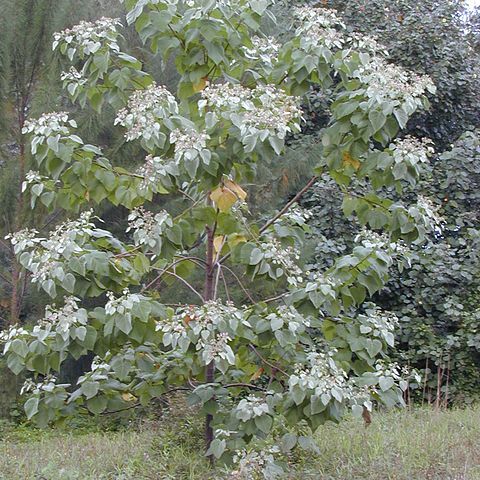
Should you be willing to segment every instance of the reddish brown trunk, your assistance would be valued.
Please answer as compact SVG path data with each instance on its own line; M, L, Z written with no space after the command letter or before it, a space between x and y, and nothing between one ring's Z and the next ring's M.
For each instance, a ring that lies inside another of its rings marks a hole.
M204 291L204 297L205 301L213 300L214 294L214 272L215 268L214 261L214 228L207 227L206 231L207 233L207 242L206 269ZM205 439L206 449L208 450L214 438L214 436L212 424L213 418L211 414L207 414L205 424ZM213 383L215 379L215 366L213 360L206 368L205 378L206 376L206 383ZM212 464L214 463L214 457L210 454L209 459Z

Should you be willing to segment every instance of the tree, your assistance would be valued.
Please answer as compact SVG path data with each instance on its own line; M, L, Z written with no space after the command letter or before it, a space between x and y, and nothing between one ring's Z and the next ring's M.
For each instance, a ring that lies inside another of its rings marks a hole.
M420 2L412 0L393 0L386 5L383 0L363 0L359 3L342 0L330 0L326 2L341 13L342 18L351 28L375 37L385 46L394 62L421 74L428 72L437 87L437 93L432 100L432 108L427 112L420 112L413 116L408 126L409 133L419 136L426 136L434 141L438 149L444 150L467 130L480 125L479 108L479 86L480 58L474 48L475 38L473 34L468 38L467 31L474 30L475 20L473 15L469 21L466 2L459 0L424 0Z
M15 1L5 0L0 2L0 7L3 13L1 21L0 84L1 117L0 178L1 204L11 206L2 212L1 225L2 237L9 231L18 230L25 226L39 225L45 219L43 213L37 212L36 219L32 218L29 208L25 208L21 187L31 161L27 149L27 141L22 132L28 115L37 115L43 111L53 109L59 104L66 104L66 99L61 90L60 67L51 49L51 38L54 31L62 28L70 21L76 21L102 6L93 0L79 4L70 0L21 0ZM6 313L2 323L14 323L19 321L26 293L27 276L15 259L11 248L2 241L0 245L0 288L5 294L0 299Z
M428 145L412 140L392 140L414 112L429 105L424 92L435 92L431 81L389 63L359 36L343 36L343 25L331 11L307 7L296 9L296 34L281 45L261 35L260 17L272 18L269 1L203 2L126 1L128 23L134 24L141 38L166 59L173 55L180 79L176 96L143 72L139 60L122 52L118 21L104 18L92 23L85 22L55 35L54 47L74 64L62 76L65 88L79 105L116 109L116 124L124 128L127 141L141 144L147 159L135 173L113 165L97 147L84 142L75 132L76 123L64 112L46 114L24 124L40 171L28 173L25 183L32 203L83 213L42 236L28 229L10 236L20 262L32 275L32 281L52 297L65 296L64 306L47 306L44 318L30 331L16 326L1 334L7 363L14 372L30 371L41 380L27 382L23 389L31 395L24 405L28 417L42 424L79 412L97 414L125 409L181 389L206 417L206 455L227 461L234 451L240 451L238 469L250 479L256 474L250 469L263 468L273 476L278 470L269 453L251 454L245 450L253 438L266 441L278 427L285 434L279 442L284 452L309 442L284 428L304 421L312 430L327 420L339 421L347 409L360 417L376 400L390 406L400 404L407 383L395 365L388 363L387 351L393 344L394 316L373 307L361 314L356 308L385 284L389 267L403 251L394 241L420 240L431 223L428 208L394 202L380 196L383 187L400 187L403 180L415 182L419 163L428 153ZM249 214L242 182L254 180L256 166L283 152L287 136L301 130L302 115L298 99L312 88L335 88L331 125L322 133L323 153L315 175L295 197L263 224ZM336 260L329 269L311 274L298 265L308 215L294 205L324 172L342 187L345 211L385 235L369 232L363 245ZM129 208L128 235L123 240L104 230L87 206L107 202ZM257 300L250 297L245 305L233 305L225 277L231 276L245 292L244 282L274 281L278 294L273 298ZM78 358L93 352L92 369L80 378L76 387L58 383L51 374L60 371L67 356ZM157 287L161 281L175 281L198 300L196 304L172 305ZM157 195L182 195L185 206L180 212L150 211L143 207ZM369 178L368 191L360 196L348 189L353 181ZM189 276L193 270L203 271L203 289L195 288ZM232 267L245 269L240 277Z
M408 197L429 196L442 219L442 226L429 236L427 244L410 246L410 269L392 270L389 284L374 297L377 304L396 313L400 320L396 357L401 364L414 366L423 371L425 382L417 393L434 402L471 400L478 390L478 355L475 337L475 320L478 314L478 220L476 216L478 181L477 160L478 132L470 129L478 123L478 52L474 49L476 42L475 15L466 23L464 2L415 2L400 0L388 3L369 0L362 2L329 1L329 5L337 8L349 27L373 34L386 46L393 60L418 72L429 72L438 88L431 110L416 113L409 121L403 134L424 134L435 140L435 150L440 151L424 164L425 174L421 182L412 189ZM311 260L312 268L330 267L333 257L353 247L362 226L340 214L341 189L329 178L324 177L306 196L303 203L312 213L309 223L313 231L315 250ZM322 112L331 99L320 90L310 105L309 117L311 138L318 136L326 123ZM365 191L365 185L360 182L354 185L360 195ZM399 198L396 191L387 193L392 200ZM305 162L301 153L295 156L298 162ZM305 148L312 151L311 140ZM304 140L299 139L299 152Z

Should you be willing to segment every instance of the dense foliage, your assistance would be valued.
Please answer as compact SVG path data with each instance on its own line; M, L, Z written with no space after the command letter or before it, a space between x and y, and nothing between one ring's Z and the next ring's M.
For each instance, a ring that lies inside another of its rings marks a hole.
M469 21L462 2L426 2L396 1L380 8L382 2L368 0L358 10L352 2L328 2L341 11L346 22L356 28L376 34L388 48L391 58L420 72L430 71L438 88L431 110L415 115L407 124L407 133L425 132L434 141L438 154L432 157L422 182L415 187L415 194L431 197L442 226L430 237L427 245L412 246L409 253L413 268L394 273L391 281L374 300L380 305L395 312L400 318L398 359L401 363L423 369L425 382L417 392L427 400L441 403L456 400L471 400L477 396L479 359L475 340L478 309L478 198L478 131L472 127L478 126L478 70L480 63L474 35L467 37L466 32L475 32L475 15ZM312 209L312 225L317 246L313 268L331 264L332 256L352 247L361 227L354 222L347 221L338 213L341 191L328 179L323 179L305 201L305 205ZM326 102L322 97L313 105L311 117L318 120L311 130L313 137L325 125L319 114ZM429 10L430 15L419 15L418 10ZM355 187L362 193L365 185L360 184ZM389 192L390 198L396 198L396 192Z
M166 62L173 54L179 79L176 95L152 79L138 60L121 50L120 21L111 19L84 22L54 35L54 47L73 64L62 75L65 89L80 106L115 109L115 123L124 129L126 142L138 142L147 158L134 172L113 164L99 147L87 143L78 135L76 122L65 112L48 113L23 124L38 170L28 172L22 189L29 193L31 204L83 213L45 233L24 229L10 236L19 263L30 272L31 280L52 297L64 296L63 306L50 305L32 330L15 325L1 335L7 362L13 372L33 371L38 380L27 380L22 391L31 395L25 404L27 415L42 424L78 412L100 413L128 408L180 389L206 416L207 455L228 461L235 451L239 473L247 476L260 467L272 476L281 468L272 461L278 447L258 453L245 450L253 437L277 437L302 420L312 429L329 419L338 421L348 408L358 417L371 410L373 400L391 406L402 403L409 375L388 361L387 351L393 346L396 316L371 305L358 311L365 298L378 292L387 281L389 266L404 263L405 242L420 242L439 219L428 198L408 205L384 195L386 190L414 185L432 150L427 140L394 139L413 113L429 105L424 93L436 92L431 80L388 62L381 47L359 34L345 34L344 24L331 11L304 6L295 10L296 33L281 44L262 36L260 17L274 19L268 1L210 2L127 1L127 18L154 53L161 51ZM315 175L297 196L263 224L248 211L247 194L242 185L255 179L256 167L283 152L287 137L300 131L303 117L298 96L320 89L333 96L330 125L321 134L323 150ZM324 269L307 270L298 264L309 215L294 205L319 176L327 175L342 191L344 212L379 233L365 230L358 245ZM243 277L276 283L275 298L233 304L226 278L231 275L243 290ZM129 208L128 227L121 237L101 228L89 206L104 202ZM72 386L55 381L67 357L78 358L95 353L91 368ZM159 287L162 280L176 281L197 298L196 303L171 304ZM157 195L182 196L184 208L179 212L145 208ZM285 453L298 444L308 446L308 437L287 433L276 441ZM204 289L191 282L192 271L204 271ZM359 182L365 187L361 195L351 187Z

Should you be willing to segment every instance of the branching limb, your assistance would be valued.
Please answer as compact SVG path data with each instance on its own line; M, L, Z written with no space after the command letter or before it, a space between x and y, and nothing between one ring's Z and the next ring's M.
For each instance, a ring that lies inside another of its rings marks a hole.
M259 234L261 234L267 230L272 224L286 213L294 204L298 202L305 193L315 184L318 179L318 176L313 176L308 182L282 209L273 217L262 226L259 231ZM230 257L231 253L230 251L220 259L218 263L222 263Z
M248 388L260 391L262 391L266 392L267 390L259 386L257 386L252 384L242 383L231 383L233 384L222 385L222 387L227 388L234 388L238 387L243 388Z
M206 301L205 300L203 296L188 282L180 276L173 272L167 271L165 273L174 277L179 280L185 285L194 293L199 297L202 302Z
M318 176L313 176L305 186L302 190L301 190L271 219L262 226L259 231L260 234L267 230L269 226L270 226L277 220L285 214L294 204L298 202L305 193L315 184L318 179Z
M173 262L168 266L161 270L157 277L148 284L143 288L142 288L141 292L143 292L147 290L157 283L163 276L164 275L168 273L170 269L175 267L178 264L184 261L191 261L202 267L205 267L200 263L204 261L201 260L196 257L181 257L181 258Z
M270 367L274 371L278 371L288 377L290 375L289 374L277 366L273 364L264 358L258 351L254 345L250 344L249 346L254 353L258 356L261 361Z
M221 266L222 270L224 268L232 274L243 291L247 296L249 300L253 303L256 303L248 291L244 286L239 278L233 270L225 265L223 265Z

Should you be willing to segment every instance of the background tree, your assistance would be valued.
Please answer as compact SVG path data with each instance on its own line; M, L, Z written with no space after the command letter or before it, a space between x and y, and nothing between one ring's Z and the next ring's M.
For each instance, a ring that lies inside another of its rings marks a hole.
M389 49L391 58L418 71L431 71L438 87L431 111L414 115L407 125L406 132L426 134L435 140L439 154L433 157L424 180L415 189L416 194L430 196L443 219L442 228L430 237L429 246L412 247L412 269L397 271L387 288L374 298L380 305L397 313L401 322L401 340L400 361L424 369L427 377L424 394L433 401L444 401L445 397L461 399L471 398L478 387L478 356L476 342L470 337L476 335L474 326L478 306L475 293L478 289L478 218L475 213L477 207L478 171L475 166L478 161L478 131L468 131L457 140L457 135L478 123L478 53L474 50L475 28L466 28L466 13L462 2L390 2L387 6L383 2L367 1L360 4L349 2L331 2L351 27L375 33ZM329 178L324 178L305 201L312 213L311 225L316 246L312 268L320 268L331 264L333 256L351 247L361 227L351 221L346 222L338 213L342 192ZM321 95L311 115L315 121L328 99ZM316 126L312 121L312 137L325 125L322 119ZM358 192L364 192L365 185L357 184ZM396 192L389 192L390 198L396 198ZM418 14L427 10L430 15Z

